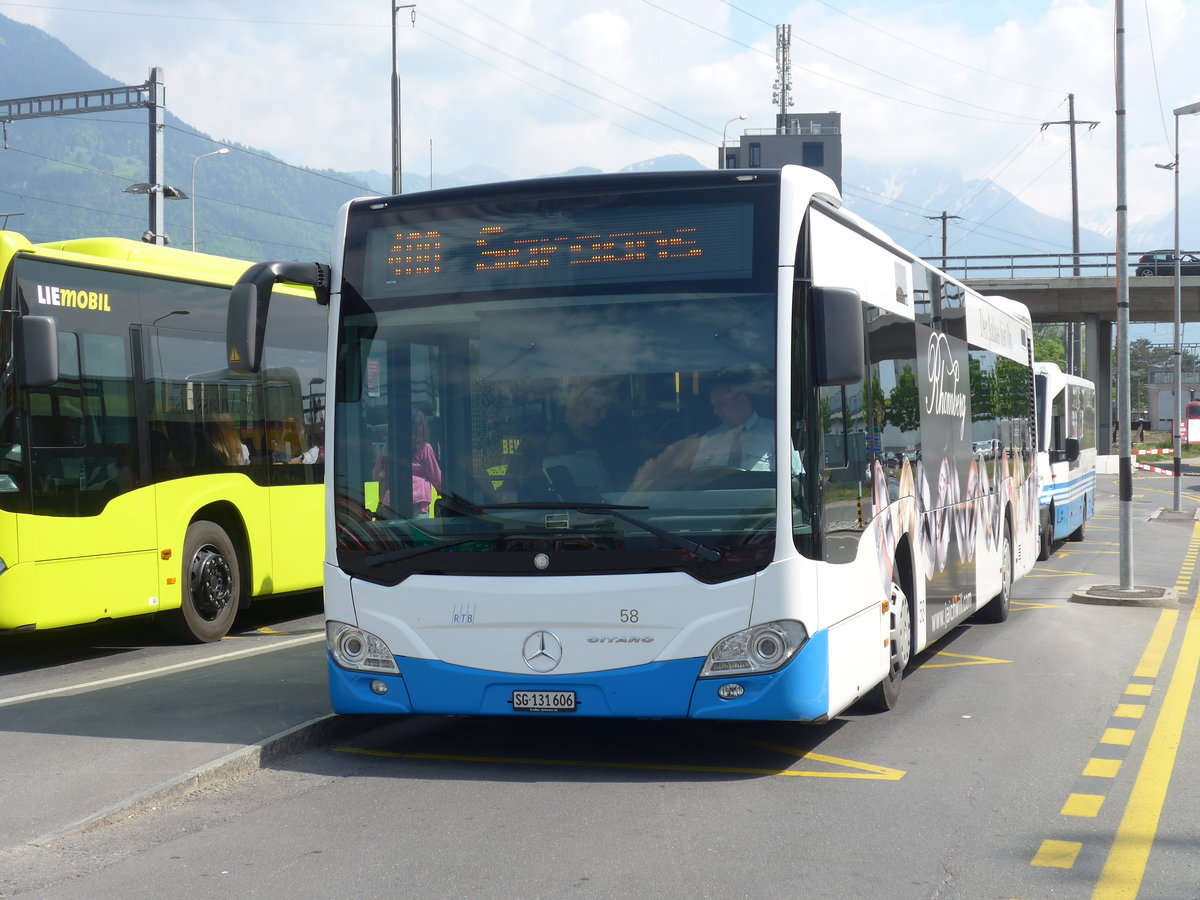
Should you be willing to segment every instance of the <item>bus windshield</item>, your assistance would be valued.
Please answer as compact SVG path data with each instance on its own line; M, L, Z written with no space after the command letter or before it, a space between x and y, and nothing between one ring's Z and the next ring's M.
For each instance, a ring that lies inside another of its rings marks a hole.
M460 294L433 305L345 297L339 348L337 499L339 561L351 575L393 584L412 572L530 572L535 564L562 572L660 571L677 568L709 581L741 576L769 562L775 527L775 299L768 293L665 292L534 295L464 300Z

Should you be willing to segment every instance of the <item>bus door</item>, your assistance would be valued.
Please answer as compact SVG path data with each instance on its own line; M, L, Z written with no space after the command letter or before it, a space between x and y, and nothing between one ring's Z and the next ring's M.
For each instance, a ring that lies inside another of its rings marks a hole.
M145 484L135 399L134 360L129 332L109 334L74 330L70 312L61 315L58 333L60 380L50 387L26 392L26 406L30 475L30 512L19 525L20 558L35 565L35 593L45 600L45 619L39 618L38 627L143 613L156 611L158 562L154 490Z

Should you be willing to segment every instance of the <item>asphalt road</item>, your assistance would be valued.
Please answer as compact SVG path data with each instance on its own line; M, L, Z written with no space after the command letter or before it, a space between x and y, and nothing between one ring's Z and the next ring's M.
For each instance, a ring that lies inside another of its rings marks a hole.
M1085 542L1064 545L1016 586L1012 615L1003 625L964 625L919 657L905 680L898 708L881 716L845 716L825 726L549 719L505 720L419 717L363 723L352 719L340 735L308 729L320 741L264 763L252 746L326 713L319 617L275 609L272 620L213 647L181 648L107 640L54 650L54 641L0 657L0 732L5 761L0 778L0 894L50 898L243 896L264 897L799 897L930 898L1200 898L1200 703L1193 692L1200 663L1200 614L1192 615L1198 586L1200 479L1184 482L1185 515L1152 515L1172 502L1169 477L1137 474L1134 484L1134 570L1136 583L1170 588L1182 599L1164 608L1081 604L1071 595L1118 579L1116 478L1103 477ZM75 827L107 809L100 825Z

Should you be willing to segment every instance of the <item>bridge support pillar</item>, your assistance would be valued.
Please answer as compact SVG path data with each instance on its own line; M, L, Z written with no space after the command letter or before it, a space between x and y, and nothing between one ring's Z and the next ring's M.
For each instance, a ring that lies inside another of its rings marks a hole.
M1110 452L1114 421L1116 417L1112 399L1112 387L1113 381L1112 360L1113 322L1101 320L1097 314L1086 314L1084 331L1085 357L1085 377L1097 385L1097 439L1098 453Z

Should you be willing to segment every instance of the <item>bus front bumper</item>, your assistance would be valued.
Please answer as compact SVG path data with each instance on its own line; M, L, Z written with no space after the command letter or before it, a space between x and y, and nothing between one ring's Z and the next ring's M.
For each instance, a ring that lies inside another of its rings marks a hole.
M331 704L338 714L405 714L519 716L561 715L620 718L731 719L821 722L829 718L827 632L814 634L791 662L777 673L698 679L703 659L697 658L655 663L622 669L567 675L526 676L468 668L425 659L397 657L400 676L346 670L327 656ZM513 710L513 692L574 691L575 707L572 712ZM723 699L717 691L729 684L739 685L742 693L731 699Z

